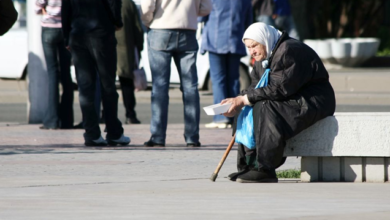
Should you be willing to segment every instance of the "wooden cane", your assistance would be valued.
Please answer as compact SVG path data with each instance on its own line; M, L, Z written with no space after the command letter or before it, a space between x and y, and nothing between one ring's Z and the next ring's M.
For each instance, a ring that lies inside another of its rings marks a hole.
M235 133L231 140L223 156L214 172L211 176L210 179L211 181L215 182L216 179L221 168L224 163L224 162L229 154L229 153L233 146L235 142Z

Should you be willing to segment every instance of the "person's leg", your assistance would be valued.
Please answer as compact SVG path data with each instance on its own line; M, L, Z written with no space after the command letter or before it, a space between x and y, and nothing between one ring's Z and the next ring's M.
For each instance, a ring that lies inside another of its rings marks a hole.
M66 49L62 37L60 42L57 45L59 53L60 69L60 78L62 86L62 92L59 112L59 116L61 124L61 128L73 128L74 117L73 110L74 91L73 84L71 77L70 69L71 61L71 56L70 52ZM60 28L61 35L62 36L62 31Z
M287 32L289 36L295 39L299 40L299 36L297 31L296 30L295 24L292 16L279 16L275 19L275 23L278 28Z
M227 90L226 98L230 98L238 96L240 92L240 80L239 82L240 75L239 70L240 64L240 60L241 56L236 54L229 54L231 53L227 54L226 82L226 92ZM233 118L228 118L230 124L233 122Z
M165 145L166 134L168 115L169 96L168 95L169 83L170 77L171 53L169 49L171 35L171 31L154 30L150 30L148 34L148 54L151 72L152 74L152 83L151 104L152 114L150 128L151 133L150 144L144 143L149 146L155 143Z
M126 111L125 117L126 115L126 122L124 123L131 123L138 124L140 123L136 117L135 107L136 105L136 101L134 91L134 84L133 79L124 77L119 77L122 93L124 106Z
M122 125L117 116L118 110L118 95L115 84L116 74L117 61L116 52L116 43L115 34L102 37L88 37L91 43L89 48L93 56L97 69L98 74L100 79L101 91L106 126L107 130L107 134L106 138L109 140L115 140L120 138L123 134L123 130Z
M209 52L210 71L210 75L212 83L213 95L214 104L218 104L219 103L224 99L228 97L228 83L227 85L228 79L228 65L229 67L228 60L228 55L224 54L219 54L211 52ZM213 118L213 122L216 123L228 123L229 119L226 117L222 115L214 115Z
M84 137L86 142L88 141L95 140L101 137L101 133L98 122L98 118L95 106L96 75L96 70L95 66L96 64L91 53L89 49L91 45L88 39L82 37L78 38L72 37L70 42L71 52L73 60L76 70L76 75L78 84L80 105L82 112L83 121L83 125L85 130Z
M59 71L59 65L57 57L58 53L57 46L57 42L60 37L55 29L42 27L42 42L44 54L45 57L48 76L48 96L47 94L48 103L43 120L43 128L50 129L55 129L59 127L58 107L59 103L58 81Z
M262 22L268 25L274 26L275 28L275 23L273 18L271 16L265 15L260 15L257 19L258 22Z
M198 79L196 65L196 61L198 48L198 44L196 39L196 35L194 31L179 31L179 33L177 41L179 42L177 50L174 54L174 60L177 67L180 79L180 88L182 92L182 98L184 105L184 118L185 126L184 137L187 144L196 146L200 146L199 141L199 131L200 109L200 102L198 88Z

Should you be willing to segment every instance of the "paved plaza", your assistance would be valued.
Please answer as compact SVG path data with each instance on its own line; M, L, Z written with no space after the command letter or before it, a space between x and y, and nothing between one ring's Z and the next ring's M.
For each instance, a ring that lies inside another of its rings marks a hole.
M209 178L216 167L224 152L231 136L229 129L208 129L201 127L202 148L186 148L182 134L184 125L169 125L168 130L167 147L145 148L142 143L149 137L149 125L124 125L125 133L130 135L132 141L129 147L119 147L89 148L82 145L82 130L66 130L44 131L37 129L37 125L0 124L0 220L107 219L283 219L390 219L390 184L352 183L301 183L295 179L283 180L275 184L245 184L228 181L225 177L235 170L236 147L234 147L221 170L216 182L211 182ZM300 168L299 158L288 158L287 163L279 169Z

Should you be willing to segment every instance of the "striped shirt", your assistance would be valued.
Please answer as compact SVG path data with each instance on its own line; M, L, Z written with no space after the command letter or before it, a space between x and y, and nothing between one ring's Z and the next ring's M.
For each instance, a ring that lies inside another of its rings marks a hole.
M62 0L36 0L36 7L35 11L37 14L43 14L41 21L42 28L43 27L56 28L60 28L62 27L61 20L61 10ZM46 14L43 13L43 8L46 12Z

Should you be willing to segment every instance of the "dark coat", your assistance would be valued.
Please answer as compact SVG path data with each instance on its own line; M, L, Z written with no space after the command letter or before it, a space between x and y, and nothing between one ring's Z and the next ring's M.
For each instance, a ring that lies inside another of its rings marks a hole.
M121 15L121 0L62 0L61 14L62 20L62 28L64 37L65 45L69 46L69 38L71 35L100 37L105 36L114 35L115 29L123 26Z
M264 72L260 62L256 62L253 70L251 73L252 83L248 89L242 91L242 95L247 94L249 101L253 104L255 104L253 112L254 117L256 146L259 163L264 165L269 168L274 168L278 166L283 155L283 151L287 140L325 117L333 115L335 110L335 95L332 87L329 81L329 75L323 64L318 56L310 47L299 41L291 38L284 32L277 43L269 60L271 71L269 77L268 86L262 88L254 89Z
M136 46L138 50L138 55L140 58L140 53L143 49L144 36L139 17L138 10L136 6L132 0L122 0L122 7L123 29L116 32L116 38L118 43L117 48L117 56L118 60L117 65L117 73L119 77L133 78L133 73L135 61L134 50Z
M14 7L13 2L10 0L0 0L0 36L1 36L7 32L13 25L16 21L18 16L18 14Z

